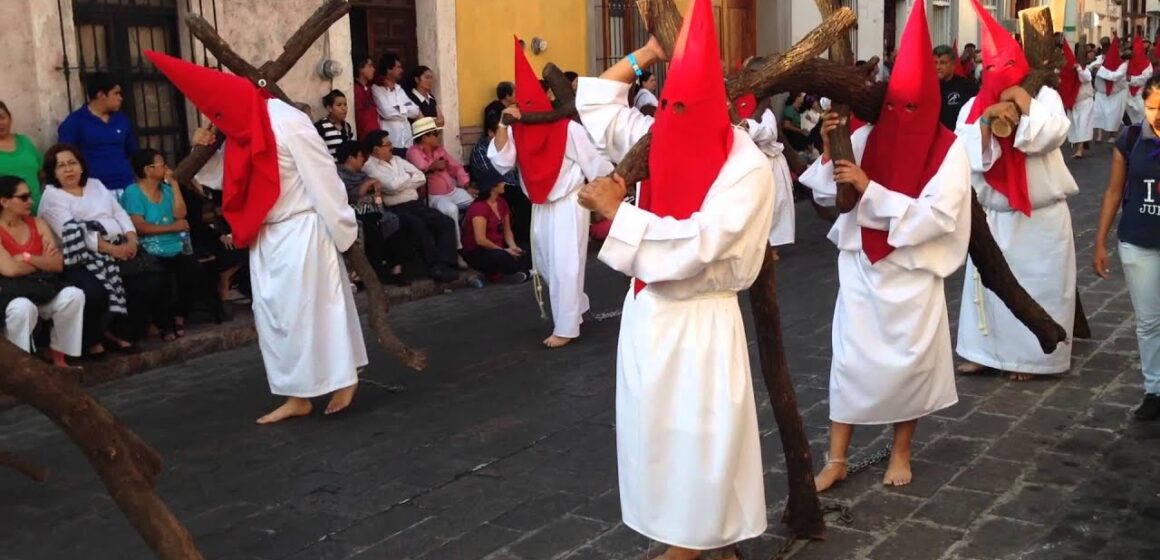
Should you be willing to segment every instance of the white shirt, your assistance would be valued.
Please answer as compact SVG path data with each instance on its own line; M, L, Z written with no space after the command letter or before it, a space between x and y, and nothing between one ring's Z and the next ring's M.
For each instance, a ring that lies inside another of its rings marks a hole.
M650 91L642 87L637 93L634 100L633 107L642 110L646 107L651 106L657 107L659 104L657 97Z
M413 144L411 127L409 119L417 119L421 117L420 109L406 94L403 88L397 84L392 89L379 85L372 86L371 91L379 116L380 128L388 133L395 148L404 149L408 148Z
M363 172L373 179L377 179L382 185L385 205L392 206L417 200L418 196L417 190L426 184L426 177L419 169L405 159L394 155L388 163L374 157L369 157L363 168Z
M224 173L224 152L225 142L216 150L214 154L198 172L193 178L205 188L221 191L223 189Z
M131 219L104 184L95 178L88 178L81 196L75 196L59 188L51 186L45 188L37 215L48 223L59 243L62 236L64 224L71 220L84 221L97 221L105 230L107 239L136 231ZM98 232L88 232L85 236L86 247L92 251L97 251Z

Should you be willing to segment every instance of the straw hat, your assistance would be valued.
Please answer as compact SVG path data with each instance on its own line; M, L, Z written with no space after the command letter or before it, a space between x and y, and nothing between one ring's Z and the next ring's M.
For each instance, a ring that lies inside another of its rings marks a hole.
M434 118L430 117L424 117L415 121L412 125L413 139L416 139L428 133L443 130L443 127L437 126Z

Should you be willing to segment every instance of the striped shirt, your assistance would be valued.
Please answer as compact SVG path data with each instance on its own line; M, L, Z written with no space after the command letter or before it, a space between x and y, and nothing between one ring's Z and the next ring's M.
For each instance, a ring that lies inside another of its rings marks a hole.
M354 139L352 129L350 124L344 121L341 129L337 127L333 121L328 118L322 118L314 124L316 129L323 139L331 156L336 158L336 152L339 145L346 141Z

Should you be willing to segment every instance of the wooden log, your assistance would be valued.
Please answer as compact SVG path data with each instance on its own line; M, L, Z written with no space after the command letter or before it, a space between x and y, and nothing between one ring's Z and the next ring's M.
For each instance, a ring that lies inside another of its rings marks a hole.
M849 124L850 107L845 103L833 105L832 109L840 118L839 125L827 134L831 157L836 161L856 161L852 145L851 132ZM855 60L848 34L842 34L829 49L830 60L845 66L854 66ZM838 183L836 206L839 213L846 213L854 209L861 195L852 183ZM814 0L824 19L842 7L839 0Z
M350 12L352 6L345 0L327 0L299 27L283 46L283 52L272 62L268 62L259 69L269 82L276 82L285 76L302 57L313 44L336 22ZM408 61L414 65L417 61Z
M190 31L214 56L221 64L237 75L248 79L257 86L266 90L279 99L289 104L294 104L279 86L247 61L233 51L213 26L200 15L191 13L186 16L185 21Z
M810 445L799 410L786 356L776 292L776 262L773 257L773 249L767 246L761 270L749 292L754 321L762 374L781 440L787 474L788 497L782 520L796 538L825 539L826 526L815 487Z
M655 37L665 52L671 56L674 51L675 42L683 23L683 17L673 0L637 0L638 11L642 16L650 34Z
M848 7L836 11L780 57L772 58L762 65L739 73L725 82L728 98L734 100L751 92L769 95L780 91L769 91L769 85L778 83L780 77L788 74L815 59L848 31L857 22L854 14ZM810 86L800 91L815 91Z
M1075 314L1072 333L1073 338L1080 339L1092 339L1092 333L1084 311L1079 291L1077 288L1076 293L1076 299Z
M137 531L158 557L167 560L198 560L202 558L189 533L157 495L154 490L153 478L160 463L159 456L92 397L74 380L4 340L0 344L0 390L36 408L61 428L85 455L104 483L114 501Z
M375 270L366 256L362 240L362 234L360 230L360 238L344 255L351 264L354 271L362 281L366 290L370 307L370 323L384 349L406 366L415 371L421 371L426 368L427 360L426 352L409 348L395 334L388 321L389 301Z
M832 61L818 58L809 60L785 73L770 77L769 81L761 83L759 91L764 95L771 95L793 91L805 91L829 98L835 104L848 104L855 115L866 122L876 122L885 98L886 84L874 81L858 68L845 66Z
M0 467L7 467L16 471L28 478L36 482L42 482L47 479L48 473L48 469L40 465L35 464L13 453L7 452L0 452Z
M503 123L509 125L518 121L527 124L545 124L571 118L576 114L575 95L570 83L559 68L553 63L547 63L542 73L557 101L556 105L551 111L522 113L520 119L516 119L506 114L502 116Z
M1049 355L1059 344L1067 339L1067 332L1025 290L1014 276L1006 260L995 241L988 225L986 213L978 201L975 193L972 188L972 225L969 246L969 255L977 270L982 284L999 298L1019 321L1029 328L1036 337L1043 352Z

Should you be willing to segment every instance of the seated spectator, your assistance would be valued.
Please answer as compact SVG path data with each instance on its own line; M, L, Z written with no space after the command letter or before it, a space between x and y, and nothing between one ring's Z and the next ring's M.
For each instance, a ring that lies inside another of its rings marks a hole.
M42 191L39 175L42 164L42 157L40 152L27 136L14 133L13 126L13 117L7 106L0 100L0 175L9 175L21 178L29 189L32 196L32 215L36 216Z
M802 125L802 113L805 109L806 97L805 93L792 93L786 105L782 117L782 129L786 136L786 140L795 151L803 152L809 148L809 131L803 130Z
M338 149L339 174L346 188L349 202L355 210L363 231L365 249L368 259L375 268L381 281L401 285L406 284L402 274L402 257L406 252L402 235L398 234L400 227L400 218L386 207L380 181L370 177L363 171L367 158L355 141L344 142Z
M441 134L442 128L437 126L432 118L424 117L416 121L412 127L414 144L407 152L407 161L426 174L427 182L428 204L453 220L456 226L457 239L459 234L460 213L468 208L475 200L474 192L468 192L469 177L464 167L442 147Z
M530 243L531 203L522 189L517 166L506 174L500 174L487 156L489 147L496 133L502 117L502 109L495 111L490 111L485 114L484 125L486 135L480 138L471 153L471 175L477 183L503 181L508 187L502 193L512 213L512 227L516 241L521 246L526 246Z
M85 163L78 149L67 145L55 145L45 154L43 171L47 185L40 208L40 217L49 225L59 242L68 282L84 291L86 304L84 310L84 342L90 355L105 354L104 342L110 343L118 351L133 353L138 349L128 340L141 336L147 318L152 313L157 324L171 328L172 314L166 314L169 298L158 265L139 252L137 234L131 219L118 203L115 197L99 180L89 177Z
M502 280L506 283L521 283L527 280L532 266L530 253L527 249L516 244L511 227L511 214L507 204L502 197L505 186L504 182L480 183L480 196L467 210L462 242L464 258L472 268L487 276L490 281Z
M176 299L170 302L174 317L172 331L162 334L167 342L185 335L184 327L194 301L208 297L212 303L213 314L220 320L221 306L217 293L205 278L203 271L193 251L185 201L180 189L172 186L177 184L162 155L155 150L147 148L140 151L132 157L132 164L139 181L126 189L121 204L130 217L138 233L142 249L157 260L170 276L166 281L177 283Z
M653 73L646 71L642 72L633 88L636 90L632 95L633 103L633 107L639 110L644 114L648 116L654 116L659 102L656 96L658 83L656 77Z
M367 135L362 151L367 158L362 170L371 178L378 180L383 194L384 205L399 218L402 230L418 243L421 255L427 266L430 275L439 282L449 282L459 277L454 269L462 259L456 254L456 222L418 200L418 190L426 184L424 174L404 159L393 155L393 147L388 133L384 131L375 131Z
M205 129L199 129L194 133L193 144L218 147L216 152L194 178L192 184L194 191L185 193L184 197L187 204L187 216L192 218L190 222L190 231L195 253L218 277L218 293L224 319L232 318L233 310L230 301L244 301L249 293L248 250L236 248L233 243L232 231L221 211L222 196L221 192L224 170L223 141L218 141L215 134ZM240 286L240 291L232 290L235 282Z
M138 142L129 117L121 111L123 100L121 84L107 74L95 73L85 77L84 82L88 103L72 112L58 127L58 142L79 148L78 154L93 165L90 174L105 187L113 191L118 199L125 188L134 182L134 176L128 159L138 150Z
M47 358L56 366L67 367L65 356L80 356L83 348L82 339L85 298L83 290L64 285L62 256L57 248L50 229L43 221L32 217L32 196L27 184L20 177L2 176L0 180L0 274L6 279L25 279L20 283L0 282L0 299L5 305L5 327L8 340L26 352L32 352L33 334L40 317L53 322Z
M323 106L329 111L327 116L315 122L315 127L323 139L331 156L336 157L337 147L344 142L353 140L354 136L351 126L346 120L348 113L348 101L341 90L335 89L322 98Z

